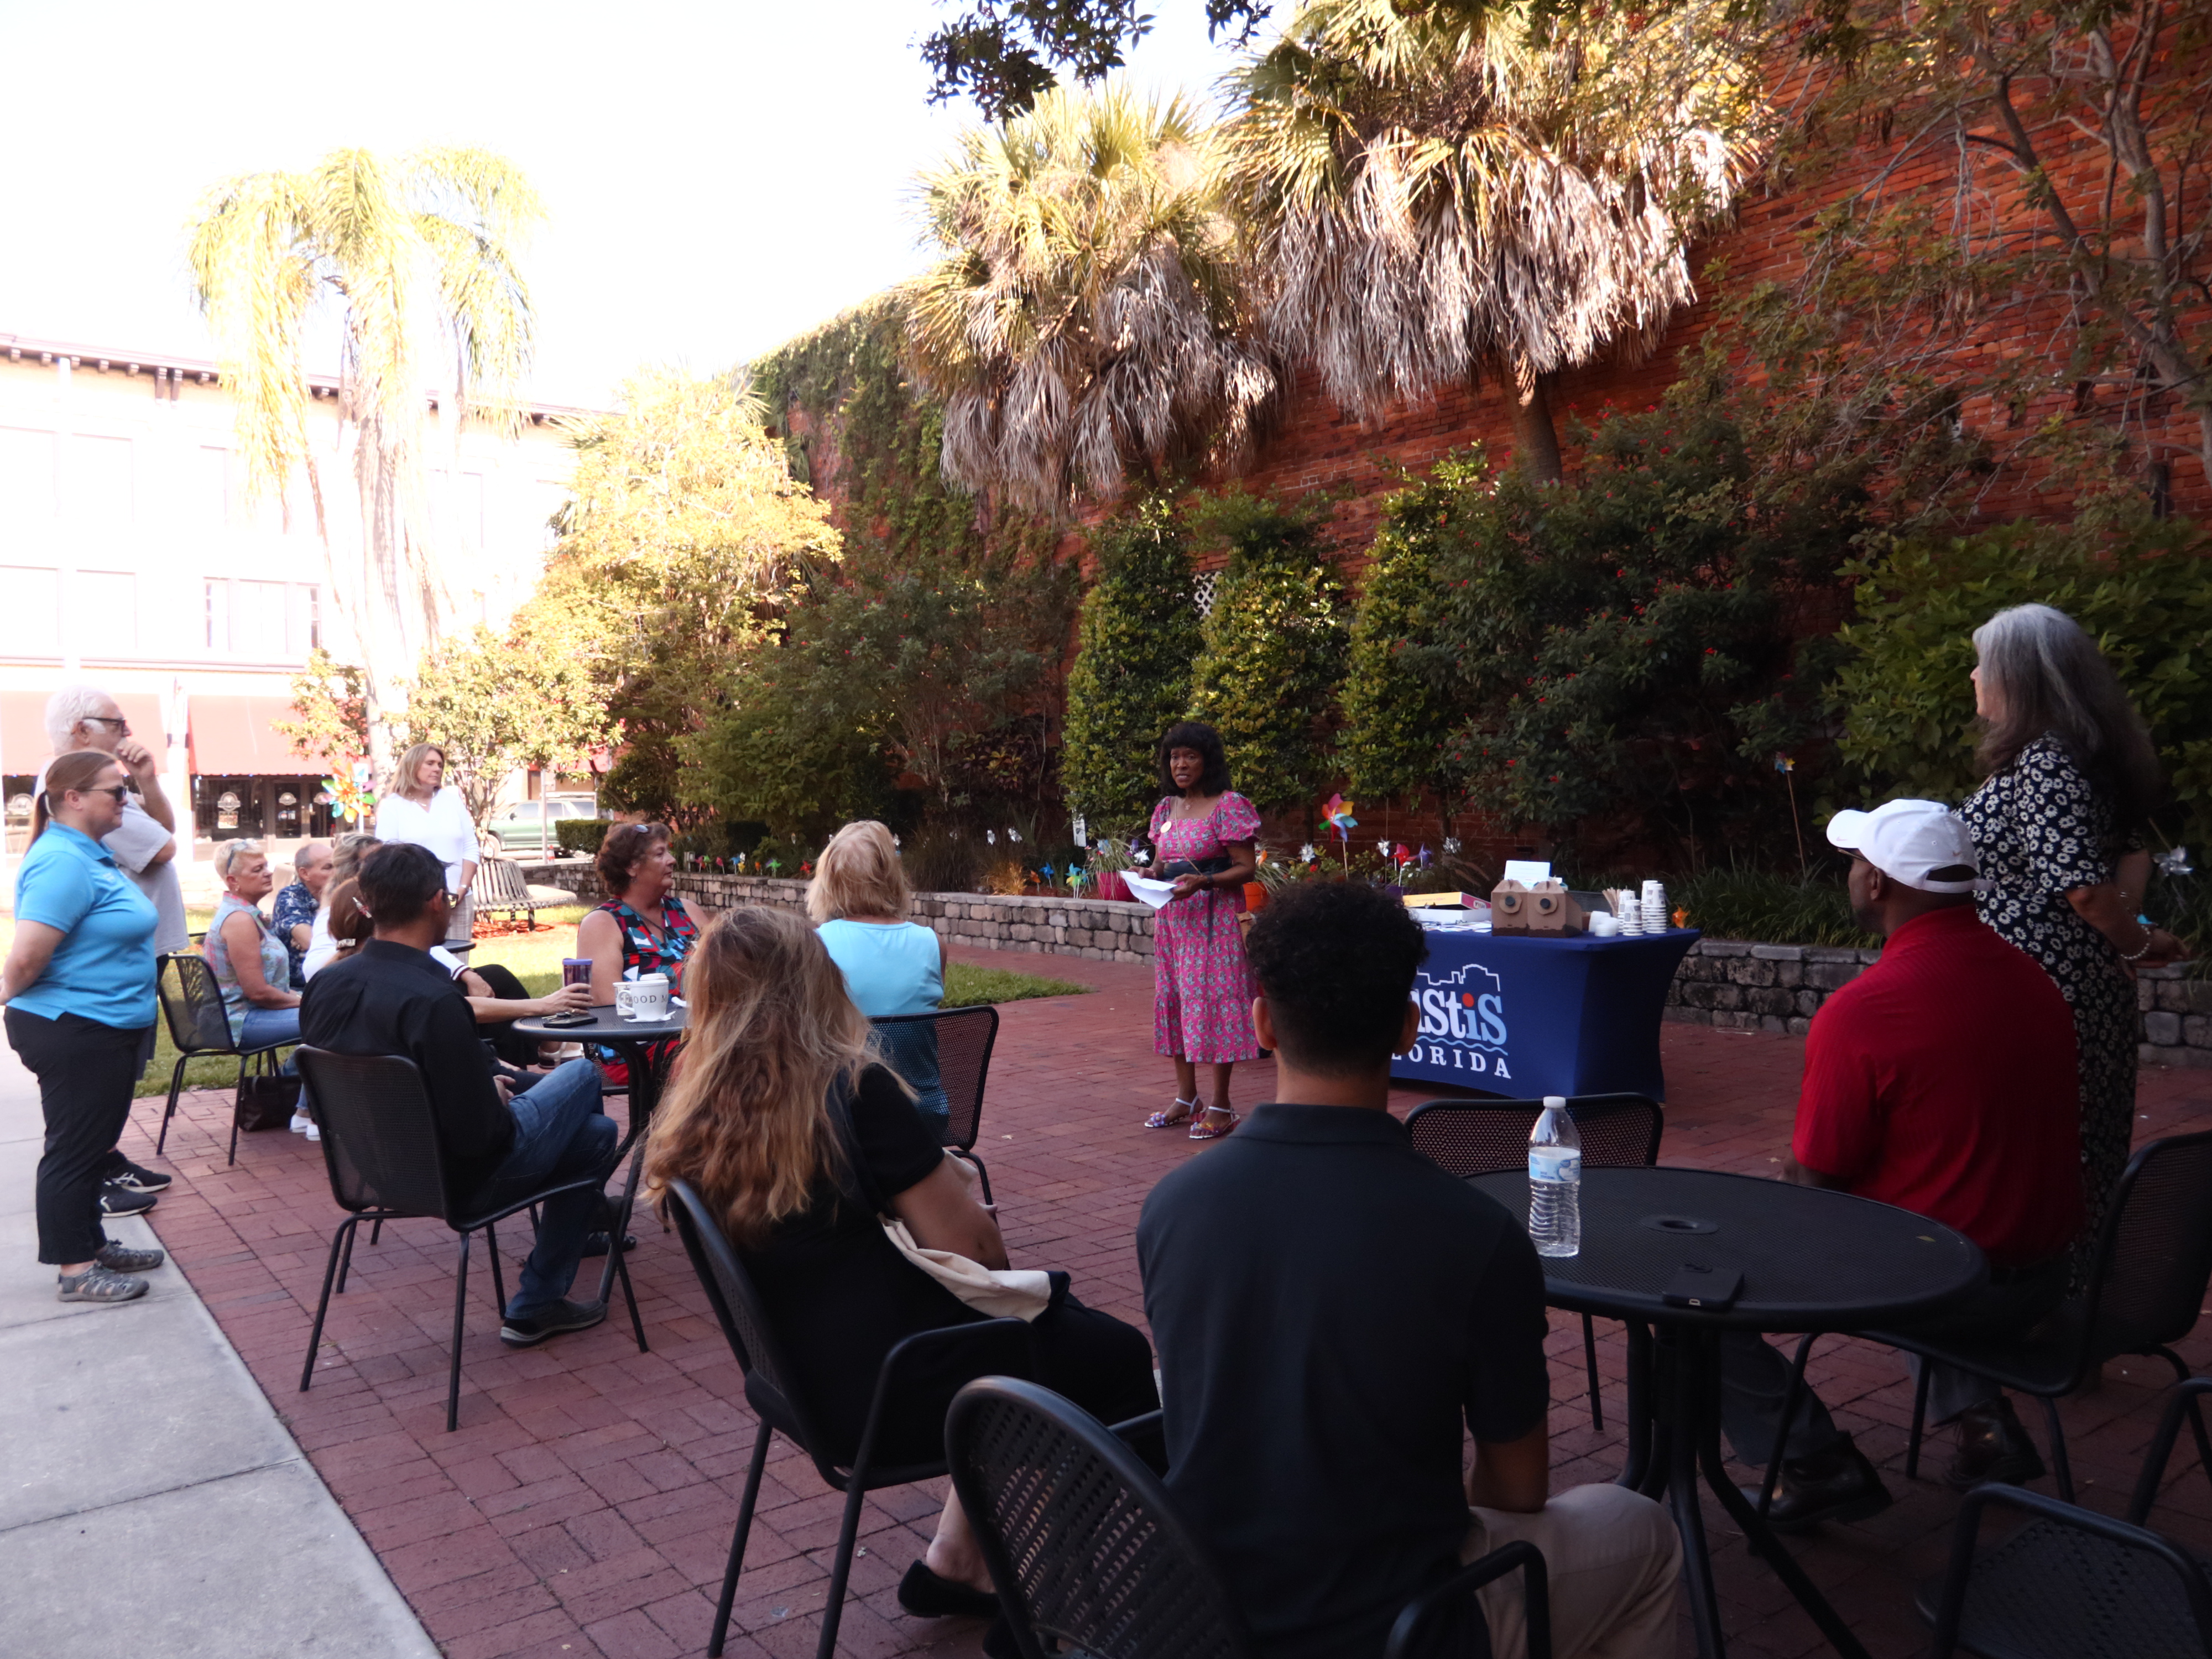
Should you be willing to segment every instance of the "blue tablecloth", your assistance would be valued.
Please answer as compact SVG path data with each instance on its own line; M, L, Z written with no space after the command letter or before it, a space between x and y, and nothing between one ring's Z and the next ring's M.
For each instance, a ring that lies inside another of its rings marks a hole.
M1630 1092L1665 1099L1657 1033L1667 991L1677 967L1699 932L1672 928L1661 935L1600 939L1583 935L1510 935L1431 931L1428 959L1416 978L1415 994L1424 1014L1416 1048L1392 1062L1393 1078L1411 1082L1440 1083L1510 1097Z

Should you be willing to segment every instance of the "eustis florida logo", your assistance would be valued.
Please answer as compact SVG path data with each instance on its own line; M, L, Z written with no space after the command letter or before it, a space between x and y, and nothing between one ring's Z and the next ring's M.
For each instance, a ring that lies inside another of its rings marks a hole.
M1421 1017L1414 1060L1419 1063L1510 1080L1506 1049L1509 1031L1503 1015L1502 983L1496 973L1470 962L1445 979L1434 979L1424 970L1416 993Z

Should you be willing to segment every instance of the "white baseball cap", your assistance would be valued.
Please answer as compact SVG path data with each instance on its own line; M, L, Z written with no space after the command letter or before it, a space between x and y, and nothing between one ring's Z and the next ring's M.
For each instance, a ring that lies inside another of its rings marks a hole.
M1936 893L1959 894L1987 890L1989 884L1979 878L1977 852L1966 826L1948 807L1930 800L1906 799L1890 801L1871 811L1846 810L1837 812L1827 825L1827 837L1837 848L1858 854L1884 874L1916 889Z

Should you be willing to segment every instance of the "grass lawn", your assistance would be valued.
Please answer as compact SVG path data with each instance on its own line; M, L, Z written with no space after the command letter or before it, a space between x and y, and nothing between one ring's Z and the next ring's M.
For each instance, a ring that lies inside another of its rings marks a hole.
M585 912L584 906L539 912L539 921L553 924L538 931L480 937L471 961L506 964L533 995L544 994L559 983L561 959L574 953L576 924ZM1082 994L1091 988L1073 982L994 968L980 968L956 963L947 965L945 1006L961 1006ZM157 1025L156 1054L136 1091L140 1096L166 1096L176 1053L164 1023ZM186 1065L185 1087L228 1087L236 1079L237 1060L217 1056L193 1060ZM197 909L188 912L188 923L195 932L205 928L212 911ZM13 921L0 917L0 953L3 953L13 935Z

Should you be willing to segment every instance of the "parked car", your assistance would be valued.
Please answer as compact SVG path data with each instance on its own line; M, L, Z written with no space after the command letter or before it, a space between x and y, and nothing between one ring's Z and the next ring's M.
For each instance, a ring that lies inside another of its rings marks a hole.
M528 854L550 856L557 853L556 832L552 826L562 819L592 820L596 815L593 801L589 797L558 797L545 800L517 802L489 824L483 843L485 852L497 855Z

